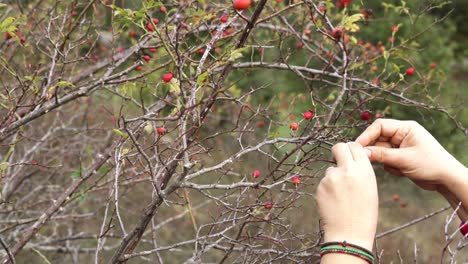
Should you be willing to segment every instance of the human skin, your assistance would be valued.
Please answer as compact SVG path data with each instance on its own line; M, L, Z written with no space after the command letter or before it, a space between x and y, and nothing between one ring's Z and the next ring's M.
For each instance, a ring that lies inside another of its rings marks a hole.
M320 214L322 227L324 232L324 242L340 242L344 241L372 250L377 225L378 213L378 196L376 178L371 164L365 149L359 144L352 142L350 143L339 143L332 147L332 152L333 156L337 163L337 166L328 168L324 177L318 185L316 198ZM322 264L343 263L358 264L367 262L359 258L345 254L331 253L323 256L321 260Z
M378 119L361 134L355 141L365 149L360 148L356 143L340 143L331 148L338 167L329 168L317 189L317 201L321 218L323 222L324 242L337 241L347 241L367 248L371 250L377 221L377 215L378 199L374 173L370 165L369 160L383 164L385 170L397 176L407 177L424 189L438 192L445 197L452 207L457 208L461 200L461 206L457 212L462 221L468 221L468 169L444 149L440 144L424 127L413 121L403 121L388 119ZM367 263L363 260L344 254L326 254L320 262L324 264L345 263ZM367 155L367 159L363 157L362 153Z
M458 161L449 153L441 145L427 130L415 121L403 121L391 119L377 119L374 123L369 126L355 141L371 152L369 160L384 164L384 169L392 174L409 178L419 186L424 189L438 192L444 196L455 209L461 200L461 207L457 212L460 218L464 221L468 221L468 171L466 167Z

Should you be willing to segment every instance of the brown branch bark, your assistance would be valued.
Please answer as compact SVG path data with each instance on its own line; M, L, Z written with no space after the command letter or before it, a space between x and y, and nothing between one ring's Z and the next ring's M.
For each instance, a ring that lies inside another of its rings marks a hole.
M82 184L92 176L93 176L100 167L103 166L110 157L113 149L111 146L110 150L94 163L92 167L87 170L87 173L80 178L73 181L71 185L56 199L53 203L39 218L34 224L29 227L24 231L22 236L19 240L14 246L11 250L11 255L15 256L36 234L48 221L55 212L69 199L71 195L75 193ZM2 260L2 264L12 264L10 258L7 254Z

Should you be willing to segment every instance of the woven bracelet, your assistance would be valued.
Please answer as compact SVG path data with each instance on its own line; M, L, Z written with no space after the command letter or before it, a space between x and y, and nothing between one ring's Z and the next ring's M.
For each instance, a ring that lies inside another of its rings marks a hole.
M348 248L340 247L343 249L329 249L321 250L320 256L322 257L327 254L332 253L337 253L351 255L359 258L364 260L365 261L370 264L373 264L373 262L371 258L367 256L363 255L363 252L359 253L354 250Z
M338 246L349 247L357 249L363 251L368 254L372 256L374 259L373 253L367 249L363 247L351 243L345 242L347 241L344 241L340 242L329 242L321 244L321 248L329 246Z
M320 255L322 256L329 253L341 253L355 256L360 258L371 264L374 262L375 258L372 252L362 247L343 241L344 242L330 242L322 244L321 243Z

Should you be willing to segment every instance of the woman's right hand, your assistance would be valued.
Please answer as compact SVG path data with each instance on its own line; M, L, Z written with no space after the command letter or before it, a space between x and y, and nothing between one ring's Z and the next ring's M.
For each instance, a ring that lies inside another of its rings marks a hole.
M435 138L423 127L414 121L402 121L390 119L378 119L373 123L355 140L367 149L371 151L370 160L384 164L384 168L389 172L395 175L408 177L418 185L427 190L436 190L452 181L454 177L460 177L460 174L455 172L465 171L465 167L443 148Z

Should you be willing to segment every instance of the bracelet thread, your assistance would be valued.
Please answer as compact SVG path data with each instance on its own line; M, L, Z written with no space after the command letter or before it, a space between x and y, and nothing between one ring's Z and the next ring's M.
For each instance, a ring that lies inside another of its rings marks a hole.
M370 264L374 263L375 259L375 258L372 252L362 247L343 241L344 242L331 242L322 244L320 249L320 253L321 257L326 254L333 253L339 253L351 255L358 257L364 260Z

